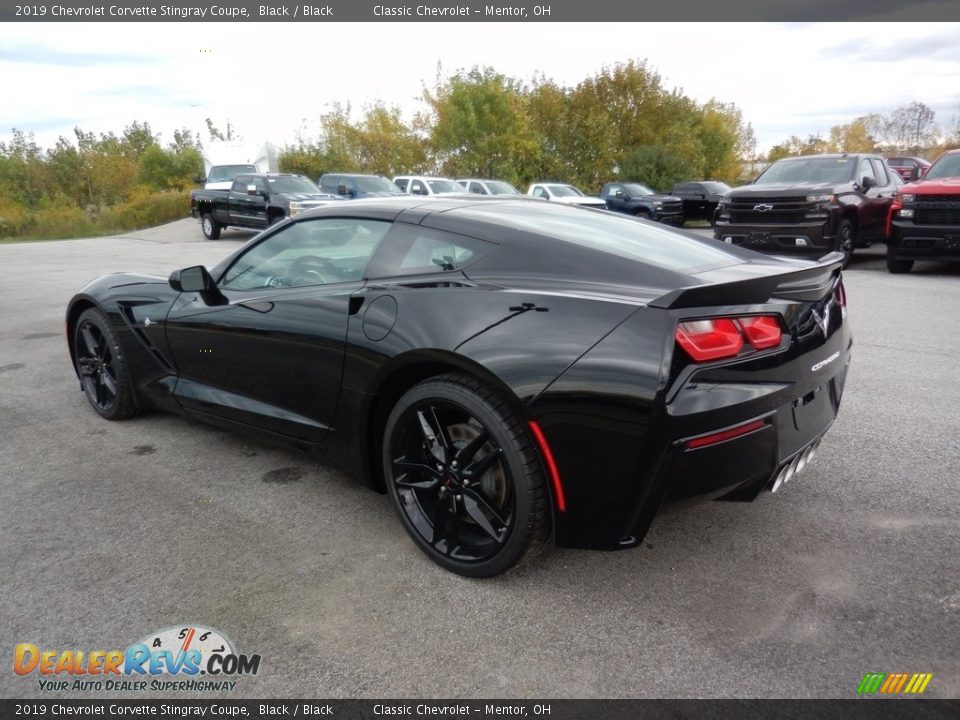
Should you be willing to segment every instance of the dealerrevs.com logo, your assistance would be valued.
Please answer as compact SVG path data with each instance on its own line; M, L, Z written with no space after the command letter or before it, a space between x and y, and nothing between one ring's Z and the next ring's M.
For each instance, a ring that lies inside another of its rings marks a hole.
M42 649L34 643L22 643L15 646L13 668L19 676L37 676L40 691L224 691L233 690L238 682L233 677L258 674L262 657L258 654L245 655L237 653L232 642L219 631L195 625L185 625L156 631L123 650Z

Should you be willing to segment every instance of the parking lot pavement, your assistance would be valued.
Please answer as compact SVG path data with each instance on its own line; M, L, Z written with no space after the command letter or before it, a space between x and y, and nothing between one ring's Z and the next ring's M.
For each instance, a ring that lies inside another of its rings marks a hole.
M219 261L249 233L205 243L195 222L187 221L121 238L0 245L0 555L1 697L39 696L36 674L22 679L9 670L14 644L30 642L49 649L122 649L156 629L193 623L220 629L244 652L263 655L259 675L240 679L234 697L457 697L852 697L865 672L933 672L927 696L960 697L960 386L956 375L960 350L960 270L931 264L909 275L887 275L881 249L858 254L845 278L855 339L853 364L841 413L811 466L776 493L751 504L715 503L658 518L642 547L617 553L557 550L537 565L503 578L478 582L446 573L426 559L406 537L387 500L314 459L159 412L120 423L102 421L90 410L67 361L62 316L68 297L99 273L133 269L165 274L178 267ZM118 697L156 696L122 691Z

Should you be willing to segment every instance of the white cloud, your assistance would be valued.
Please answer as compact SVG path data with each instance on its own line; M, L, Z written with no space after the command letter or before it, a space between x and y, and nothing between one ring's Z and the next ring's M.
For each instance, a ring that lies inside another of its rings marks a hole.
M647 60L669 87L677 87L701 102L713 97L737 104L754 127L761 148L793 135L826 134L830 126L867 112L883 112L916 99L936 109L939 122L951 122L960 104L960 24L885 23L768 24L514 23L381 23L348 24L144 23L8 24L0 28L0 68L8 101L0 105L0 139L8 139L10 127L35 132L41 145L51 145L59 134L70 134L74 125L97 132L120 131L134 119L148 122L168 140L174 127L201 129L206 115L222 124L228 119L248 141L292 142L300 128L315 129L317 117L337 101L358 108L378 100L401 106L409 117L423 106L418 100L424 84L432 85L440 63L444 75L476 65L488 65L505 74L528 80L537 72L569 86L607 66L632 59Z

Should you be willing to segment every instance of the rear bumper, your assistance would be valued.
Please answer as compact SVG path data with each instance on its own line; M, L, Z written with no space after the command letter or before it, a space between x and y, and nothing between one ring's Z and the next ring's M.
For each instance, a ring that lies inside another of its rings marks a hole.
M887 250L888 256L893 259L904 260L920 259L938 261L960 261L960 226L952 225L920 225L895 219L892 224Z
M759 252L819 257L834 249L836 239L829 220L819 220L813 222L794 225L740 224L736 225L719 219L715 223L714 234L715 239L748 248Z

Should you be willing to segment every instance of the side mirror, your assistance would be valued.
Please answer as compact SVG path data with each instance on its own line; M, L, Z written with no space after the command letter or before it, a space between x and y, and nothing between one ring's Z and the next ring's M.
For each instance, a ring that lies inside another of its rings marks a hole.
M873 187L876 187L877 183L876 179L872 178L868 176L864 176L860 184L864 191L866 191Z
M622 190L618 190L613 194L618 198L625 198L625 194Z
M910 173L910 177L911 181L918 180L921 175L921 170L919 166L913 166Z
M337 194L344 196L350 194L352 195L345 184L339 184L337 188Z
M215 284L212 277L204 266L198 265L175 271L170 276L168 282L173 289L179 292L198 292L203 293L215 288Z
M246 185L246 195L253 196L257 195L257 190L256 185L252 184Z
M206 178L205 177L198 174L193 177L193 182L199 184L205 183L206 182Z

